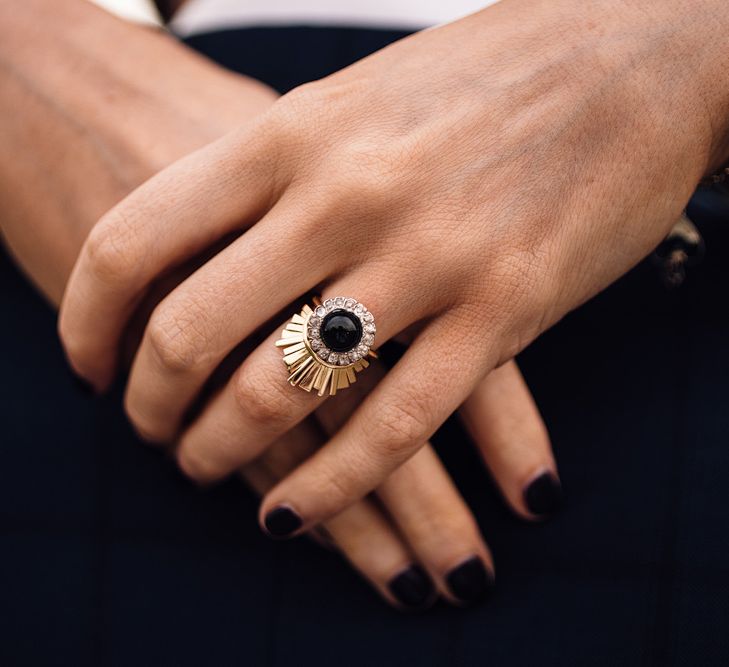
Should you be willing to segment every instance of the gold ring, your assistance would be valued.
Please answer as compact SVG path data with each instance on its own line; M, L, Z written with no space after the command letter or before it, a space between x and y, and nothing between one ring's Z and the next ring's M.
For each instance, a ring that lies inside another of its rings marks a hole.
M356 374L370 365L367 357L377 358L376 353L371 349L374 343L376 328L373 315L364 305L350 297L334 297L321 302L314 298L314 309L306 304L299 313L295 313L282 332L282 337L275 344L283 349L283 359L289 373L288 382L309 392L316 389L319 396L336 394L337 390L344 389L356 381Z

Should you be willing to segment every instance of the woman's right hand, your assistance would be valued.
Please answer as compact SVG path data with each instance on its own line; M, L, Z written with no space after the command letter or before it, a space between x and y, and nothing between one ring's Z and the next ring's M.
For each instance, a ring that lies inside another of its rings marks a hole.
M0 78L4 138L0 152L0 190L4 195L3 235L26 272L51 300L57 303L82 243L96 218L159 168L265 110L275 99L274 92L255 82L227 73L165 36L118 21L85 2L58 4L34 0L17 7L4 6L1 60L9 60L19 76ZM327 531L343 553L391 602L409 607L424 604L431 598L429 581L452 602L470 602L486 594L494 564L469 510L431 448L414 457L378 489L381 505L368 498L327 522ZM552 508L560 492L545 427L513 362L492 373L460 410L508 502L522 516L533 518ZM245 468L242 475L261 493L290 471L340 426L377 379L375 367L349 391L324 405L317 416L281 438L270 452ZM181 275L168 277L146 301L150 308L185 276L183 266ZM94 66L98 80L70 75L84 63ZM122 41L131 46L121 56L109 46ZM113 95L116 103L107 108L104 95ZM36 90L46 91L40 104L34 95ZM37 68L37 58L45 59L46 67ZM428 575L409 567L418 564Z
M388 602L402 609L420 609L429 606L439 595L457 606L477 602L489 596L494 583L494 560L468 507L431 446L426 446L392 474L373 496L357 502L309 533L318 540L332 543ZM542 518L558 508L562 495L546 429L515 362L511 361L487 376L461 409L461 415L505 499L517 514L528 519ZM315 419L306 420L275 442L260 458L245 467L240 473L261 496L312 454L336 432L385 372L376 363L348 391L337 394L318 409ZM284 514L279 519L284 523L292 518Z

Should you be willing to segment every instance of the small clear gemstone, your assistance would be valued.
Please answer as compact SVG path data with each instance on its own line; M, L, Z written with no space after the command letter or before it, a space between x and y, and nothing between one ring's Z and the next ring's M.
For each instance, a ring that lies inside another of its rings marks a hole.
M347 298L345 302L344 306L350 310L354 308L356 304L355 300L351 298Z
M315 311L316 316L320 318L325 316L326 314L326 308L323 306L318 306Z
M359 315L361 315L365 310L364 306L361 304L357 304L354 309L354 312Z
M358 350L354 350L348 353L349 361L352 363L357 361L361 356L357 351Z
M317 350L323 345L319 339L312 339L310 343L312 349Z
M342 307L344 304L345 299L342 297L338 297L334 299L335 306L340 307Z
M356 350L359 355L360 356L364 356L368 353L369 349L367 345L363 344L360 344Z
M324 307L327 313L334 309L334 302L332 299L327 299L323 304Z
M374 320L374 318L371 312L367 311L363 316L363 318L365 322L373 322Z
M347 354L341 354L338 359L338 363L340 366L344 366L348 364L349 363L349 359Z
M374 336L371 334L365 334L363 337L363 343L368 346L370 346L374 341Z
M364 327L364 331L367 333L374 334L376 330L375 325L372 323L366 323Z
M318 351L318 356L325 361L327 361L329 356L329 350L325 348L322 348L322 349Z

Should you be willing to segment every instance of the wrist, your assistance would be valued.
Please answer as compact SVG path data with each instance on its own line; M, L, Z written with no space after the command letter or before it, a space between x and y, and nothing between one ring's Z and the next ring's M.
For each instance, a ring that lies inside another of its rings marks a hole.
M701 178L713 172L729 159L729 69L727 65L729 25L729 3L723 0L624 0L616 5L616 12L624 14L622 22L627 48L623 54L638 72L642 83L660 109L675 122L674 131L682 131L694 137L696 154L702 166Z
M645 131L646 141L658 147L662 136L677 136L684 148L671 154L695 184L729 157L729 71L726 65L729 4L723 0L512 0L505 0L479 12L480 48L485 62L490 62L495 53L513 50L515 36L528 50L530 56L517 58L512 70L522 67L523 86L537 82L552 94L564 93L562 104L584 105L585 100L599 98L610 116L593 108L594 128L599 132L603 121L617 122L628 133L631 125Z

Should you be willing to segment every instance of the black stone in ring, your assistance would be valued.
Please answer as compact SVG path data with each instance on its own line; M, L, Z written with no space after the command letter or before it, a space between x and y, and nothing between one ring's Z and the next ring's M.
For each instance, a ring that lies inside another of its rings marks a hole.
M325 316L322 322L320 330L321 339L330 350L337 352L347 352L355 348L359 343L362 337L362 325L358 317L354 314L344 309L336 309Z

